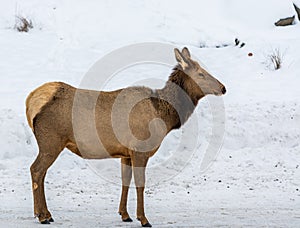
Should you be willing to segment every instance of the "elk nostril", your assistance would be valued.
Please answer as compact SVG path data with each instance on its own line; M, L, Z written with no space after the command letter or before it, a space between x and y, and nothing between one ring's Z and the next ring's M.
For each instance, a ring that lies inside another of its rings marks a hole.
M225 94L226 93L226 89L224 85L222 89L222 94Z

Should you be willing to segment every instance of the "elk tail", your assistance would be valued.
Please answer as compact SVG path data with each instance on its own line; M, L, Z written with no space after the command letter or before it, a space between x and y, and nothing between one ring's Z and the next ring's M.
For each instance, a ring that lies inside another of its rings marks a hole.
M42 107L50 101L58 89L60 88L61 84L60 82L49 82L51 83L46 83L32 91L28 96L26 100L26 115L28 123L31 129L34 130L34 126L33 125L34 119L39 112L41 111Z

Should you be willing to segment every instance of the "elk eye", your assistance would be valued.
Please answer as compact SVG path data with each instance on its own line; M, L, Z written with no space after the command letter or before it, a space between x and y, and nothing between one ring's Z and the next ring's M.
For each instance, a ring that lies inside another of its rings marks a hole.
M199 77L204 78L204 74L203 73L199 73Z

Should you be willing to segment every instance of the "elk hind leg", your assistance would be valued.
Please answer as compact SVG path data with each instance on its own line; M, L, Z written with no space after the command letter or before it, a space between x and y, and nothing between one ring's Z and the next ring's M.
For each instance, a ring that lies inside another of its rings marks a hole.
M48 138L43 140L38 138L36 134L39 147L39 153L36 159L33 163L30 168L32 180L32 187L34 202L34 214L39 220L43 224L48 224L54 221L51 214L48 210L45 197L44 186L44 182L47 170L51 166L58 156L64 147L59 138Z

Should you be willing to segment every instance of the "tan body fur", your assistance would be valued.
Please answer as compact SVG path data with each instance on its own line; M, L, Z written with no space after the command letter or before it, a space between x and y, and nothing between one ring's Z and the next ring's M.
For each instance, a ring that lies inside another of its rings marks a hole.
M34 199L34 213L42 223L48 223L52 221L52 217L47 208L44 191L44 180L47 170L65 147L81 157L88 159L121 158L122 168L122 193L119 210L123 221L132 221L127 212L127 196L131 178L133 172L137 191L137 217L143 226L151 226L144 213L143 195L145 182L145 168L149 159L158 149L163 139L172 129L179 128L189 117L192 113L199 100L207 94L221 95L225 93L225 87L218 81L201 68L198 63L191 59L188 50L184 48L182 53L175 49L176 58L179 64L174 70L164 88L155 91L145 87L133 87L107 92L78 89L62 82L53 82L45 84L30 93L26 101L26 113L28 122L34 133L39 147L39 154L31 167L32 183ZM124 122L128 123L129 128L125 127ZM200 79L199 74L205 75Z

